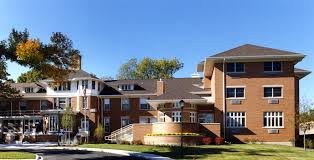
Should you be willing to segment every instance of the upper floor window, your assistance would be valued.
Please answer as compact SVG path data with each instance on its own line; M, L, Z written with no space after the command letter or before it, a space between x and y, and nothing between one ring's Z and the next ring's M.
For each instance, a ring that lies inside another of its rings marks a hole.
M45 110L49 108L47 107L48 105L47 104L47 100L40 100L40 108L41 110Z
M245 96L244 91L244 87L230 87L229 89L229 86L226 90L227 94L226 92L226 98L244 98Z
M88 88L88 80L82 80L82 89L86 88L87 90Z
M147 102L147 99L145 98L141 98L140 101L140 109L143 110L150 110L150 106Z
M242 128L246 126L246 113L244 112L227 112L227 117L226 126L229 128Z
M236 62L234 63L227 63L227 72L232 73L241 73L245 72L245 64L243 63Z
M181 108L180 103L181 102L175 102L174 104L173 102L173 107L176 108Z
M121 84L123 85L119 85L118 87L120 90L127 91L134 90L134 85L132 84Z
M87 101L87 97L82 97L82 106L83 104L82 109L88 109Z
M25 87L24 89L25 93L33 93L33 88L31 87Z
M196 112L190 112L190 122L192 123L196 123L197 121L197 116Z
M54 88L55 91L66 91L71 90L71 82L69 81L65 82L63 82L59 83L57 87Z
M276 87L264 87L264 97L271 98L282 97L282 87L278 87L280 86Z
M66 98L58 98L58 102L60 110L61 109L65 109L66 105Z
M182 120L182 115L181 111L175 111L173 112L172 113L172 122L181 122Z
M130 110L129 99L127 98L122 98L121 101L121 110L124 111L129 111Z
M110 99L108 98L106 99L104 99L104 111L108 112L109 110L110 112Z
M283 123L284 119L283 121L284 116L283 118L283 112L264 112L264 117L263 124L264 122L264 127L271 128L279 128L284 126Z
M267 72L278 72L282 71L282 63L280 62L264 62L264 71Z
M93 89L97 88L94 86L96 85L94 80L93 82L92 80L92 89Z
M212 113L199 113L199 123L214 123L214 114Z

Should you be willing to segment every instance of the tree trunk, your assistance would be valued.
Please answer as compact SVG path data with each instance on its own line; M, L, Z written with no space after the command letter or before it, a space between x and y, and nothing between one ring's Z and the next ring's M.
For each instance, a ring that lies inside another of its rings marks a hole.
M303 131L304 134L303 139L304 147L304 151L306 151L306 134L305 136L306 130Z

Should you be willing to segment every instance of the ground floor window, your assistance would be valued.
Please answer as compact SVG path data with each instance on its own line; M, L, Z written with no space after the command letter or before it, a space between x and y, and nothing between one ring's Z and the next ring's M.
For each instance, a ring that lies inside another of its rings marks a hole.
M199 113L199 123L214 123L214 114L212 113Z
M246 127L246 113L244 112L227 112L227 117L226 126L229 128L241 128Z
M164 112L159 112L159 122L165 122L165 118L166 116Z
M130 124L130 121L128 116L123 116L125 117L121 117L121 127L122 127L126 126Z
M182 115L181 111L176 111L172 112L172 121L175 122L181 122L182 120Z
M49 132L57 132L58 130L59 124L59 120L58 115L49 115L48 120L49 120L48 124L49 124L48 128Z
M85 122L85 118L81 118L81 127L82 131L89 131L89 120L87 117ZM86 127L85 129L85 125L86 123Z
M190 122L192 123L196 123L197 121L197 117L196 119L197 115L196 112L190 112Z
M104 117L104 128L105 132L108 132L106 133L110 132L110 117Z
M271 128L283 127L283 120L284 122L283 117L284 119L283 114L283 112L264 112L264 117L263 124L264 122L264 127Z

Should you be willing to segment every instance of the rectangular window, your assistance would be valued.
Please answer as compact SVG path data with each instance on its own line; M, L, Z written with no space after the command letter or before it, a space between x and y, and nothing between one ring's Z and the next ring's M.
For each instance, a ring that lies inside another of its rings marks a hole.
M27 109L27 102L25 101L20 101L19 104L20 111L26 111Z
M197 117L196 112L190 112L190 122L192 123L196 123L197 121Z
M65 82L58 83L58 85L53 89L56 91L67 91L71 90L71 82L69 81Z
M58 115L49 115L48 118L49 122L48 120L48 128L49 132L57 132L58 130L59 124L59 120Z
M92 81L92 89L95 89L95 81Z
M98 85L97 89L98 87L98 91L100 91L100 87L101 83L100 82L96 83L98 84L97 87Z
M82 97L82 106L83 104L82 109L88 109L87 98L88 97Z
M82 80L82 89L86 88L87 90L88 88L88 80Z
M125 117L121 117L121 127L122 127L126 126L130 124L130 121L128 116L123 116Z
M175 111L173 112L172 113L172 122L181 122L182 120L182 115L181 111Z
M264 119L263 121L264 127L269 128L281 128L285 125L283 125L284 121L283 112L264 112Z
M121 101L121 110L124 111L130 111L129 99L127 98L122 98Z
M77 81L77 91L79 88L79 81Z
M234 62L236 63L227 63L227 72L230 73L241 73L245 72L245 67L244 63Z
M229 128L242 128L246 127L246 113L244 112L227 112L227 117L226 126Z
M275 98L282 97L282 87L264 87L264 97L271 98Z
M87 117L85 122L85 118L81 118L81 129L82 129L82 131L89 131L89 119ZM86 123L86 126L85 126ZM87 127L85 128L85 127Z
M134 84L121 84L123 85L119 85L118 87L120 90L127 91L134 90Z
M244 88L239 88L241 87L237 88L234 88L230 87L229 89L229 86L226 90L227 94L226 92L226 98L243 98L245 97L244 92Z
M110 117L104 117L104 129L106 133L109 133L110 131Z
M104 99L104 111L106 112L110 111L110 99L108 98L106 99Z
M47 110L48 109L47 104L47 100L40 100L40 110Z
M264 62L264 71L267 72L281 72L282 70L282 63L280 62Z
M159 113L159 122L165 122L166 115L164 114L166 113L160 112Z
M58 98L59 109L65 109L66 105L66 98Z
M175 102L174 104L173 102L173 107L176 108L181 108L180 103L181 102Z
M68 107L71 108L72 108L72 99L70 98L68 98Z
M147 102L147 98L141 98L140 101L140 110L150 110L150 106Z
M199 123L214 123L214 114L212 113L199 113Z
M31 87L25 87L24 89L25 93L33 93L33 88Z

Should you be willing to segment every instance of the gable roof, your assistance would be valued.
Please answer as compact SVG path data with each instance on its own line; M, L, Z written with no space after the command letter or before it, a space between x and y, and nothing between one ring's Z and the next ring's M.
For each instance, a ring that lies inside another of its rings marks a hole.
M93 78L98 79L96 76L83 70L75 70L71 72L70 72L68 76L68 79L83 78ZM47 78L49 79L45 79L44 81L48 80L49 81L54 80L51 78Z
M306 76L312 72L310 71L298 68L294 68L294 72L296 76L300 78L300 79Z
M244 44L244 45L216 54L210 57L216 58L221 57L248 57L267 56L304 56L304 55L299 53L287 51L271 48L260 46L249 44Z
M25 96L45 96L46 94L46 87L48 87L44 84L39 82L32 82L30 83L12 83L11 86L16 89L20 91L20 95ZM35 88L39 89L35 92L31 93L25 93L23 92L25 87Z

